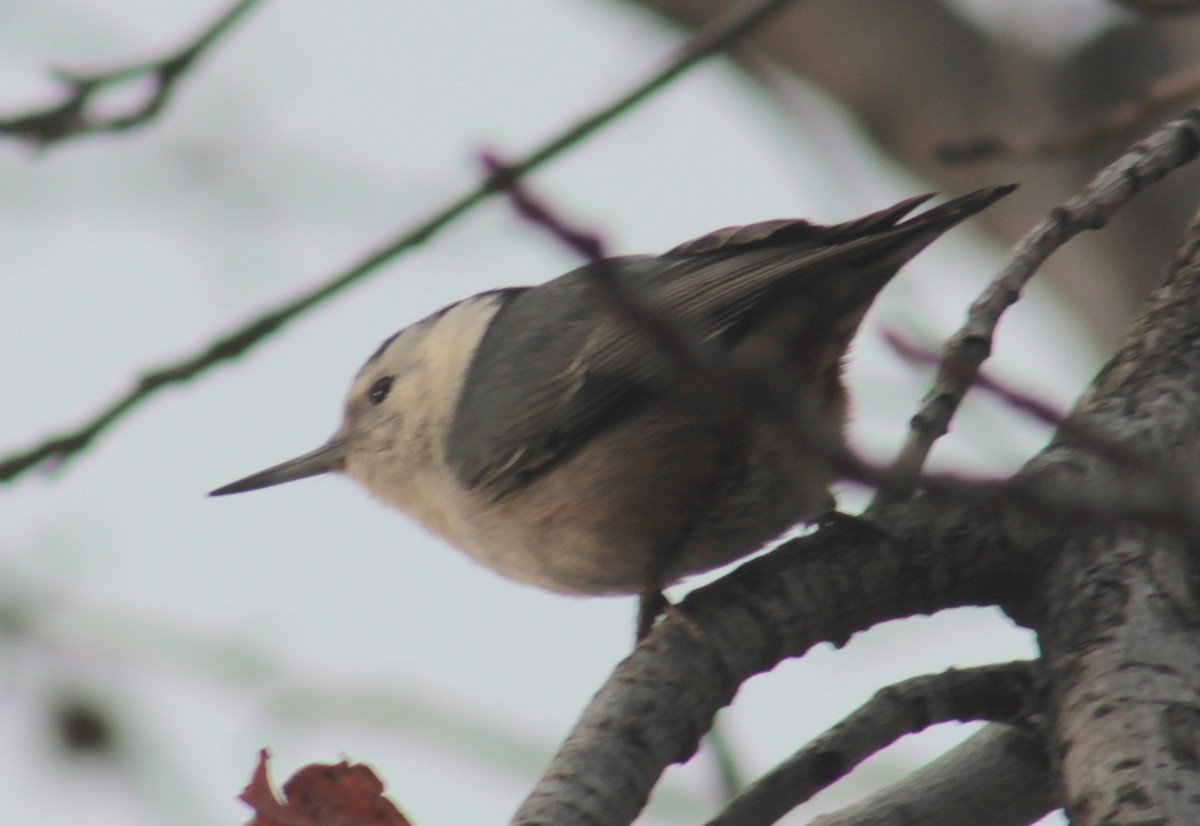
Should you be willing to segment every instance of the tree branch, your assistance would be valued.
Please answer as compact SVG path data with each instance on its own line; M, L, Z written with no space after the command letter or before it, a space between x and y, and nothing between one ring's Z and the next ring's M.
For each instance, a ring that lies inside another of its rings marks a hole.
M823 789L850 773L859 763L907 734L918 733L931 725L953 721L968 722L979 720L1009 722L1028 717L1037 706L1035 694L1036 665L1028 660L915 677L879 691L870 701L735 797L708 826L768 826Z
M1187 543L1143 525L1127 525L1078 536L1058 555L1042 588L1048 616L1039 631L1054 703L1056 751L1061 755L1065 800L1072 823L1148 822L1190 823L1200 821L1200 703L1200 651L1194 630L1200 621L1200 593L1196 587L1196 542ZM1121 436L1126 442L1171 456L1177 464L1195 467L1200 459L1200 227L1198 212L1171 267L1121 350L1110 360L1071 416ZM1041 460L1056 465L1059 484L1077 484L1079 474L1091 476L1104 471L1099 461L1067 436L1055 441Z
M0 482L13 480L39 465L60 462L84 450L106 430L163 388L190 380L221 363L243 355L274 332L373 273L402 254L418 246L504 188L505 182L489 176L470 191L408 230L384 242L354 264L309 291L280 304L238 328L213 340L193 354L151 369L137 380L133 387L89 421L72 430L55 434L36 446L11 454L0 461ZM568 150L646 99L703 59L731 46L779 11L798 0L750 0L692 36L658 71L613 101L592 112L505 170L505 179L518 180Z
M64 87L65 98L60 103L12 117L0 119L0 135L9 135L44 150L70 139L90 135L125 131L148 124L162 112L180 81L196 66L203 55L252 11L262 0L236 0L231 7L183 47L163 57L104 72L85 74L58 69L51 73ZM93 116L88 111L100 92L149 77L153 89L141 105L123 115Z
M1192 109L1181 119L1167 123L1096 174L1085 189L1056 209L1024 237L1010 253L1005 264L982 295L971 306L966 322L945 344L943 359L933 386L912 420L909 436L893 466L901 481L879 491L867 512L909 496L934 442L948 431L948 425L991 350L997 324L1004 311L1018 299L1021 291L1048 256L1081 231L1100 229L1115 212L1149 184L1195 159L1200 152L1200 109Z
M1196 0L1114 0L1117 4L1137 12L1148 15L1165 15L1193 13L1200 10L1200 2Z
M989 725L957 747L904 779L836 812L816 818L809 826L964 826L1027 826L1059 806L1056 773L1042 740L1029 730L1003 725Z

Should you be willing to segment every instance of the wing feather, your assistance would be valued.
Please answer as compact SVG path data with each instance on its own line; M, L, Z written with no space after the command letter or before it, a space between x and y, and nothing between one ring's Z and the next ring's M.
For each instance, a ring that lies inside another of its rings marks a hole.
M620 420L659 391L670 362L595 297L586 266L537 287L509 293L481 341L462 388L446 444L446 459L462 483L500 497L517 490L578 450L592 434ZM811 290L822 311L813 318L856 319L901 265L946 230L1008 193L1012 187L998 187L965 195L900 224L901 218L930 196L912 198L861 219L829 227L788 219L725 229L682 244L663 255L616 258L605 262L605 275L618 278L671 321L702 340L735 343L759 313Z

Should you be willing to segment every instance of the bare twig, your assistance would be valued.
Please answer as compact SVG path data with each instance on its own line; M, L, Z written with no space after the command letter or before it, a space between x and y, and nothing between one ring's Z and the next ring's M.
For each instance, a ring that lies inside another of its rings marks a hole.
M935 150L939 161L950 164L971 163L1001 158L1047 157L1086 148L1117 137L1141 125L1167 107L1200 94L1200 67L1165 79L1148 88L1139 96L1107 111L1090 123L1054 134L1031 137L987 137L943 144Z
M93 134L127 131L147 124L162 112L178 84L206 52L248 15L262 0L236 0L232 6L182 48L161 58L133 64L109 71L86 74L57 69L52 73L63 86L64 100L51 106L0 120L0 134L12 136L43 150L67 140ZM148 97L133 110L118 115L93 116L89 111L98 93L149 77L153 85Z
M880 490L867 512L910 495L934 441L946 433L950 421L990 352L997 324L1004 311L1019 298L1020 292L1047 257L1065 242L1082 231L1100 229L1110 217L1144 187L1196 158L1200 151L1200 110L1193 109L1183 118L1166 124L1095 175L1083 192L1064 203L1028 233L1011 252L1003 268L971 307L965 325L947 341L937 379L912 421L910 433L893 467L897 482Z
M678 374L695 375L702 372L708 377L718 381L732 382L732 374L713 364L696 340L662 314L647 306L637 293L627 288L613 272L600 235L575 226L511 175L511 170L492 152L484 152L481 159L485 167L497 181L503 182L511 202L522 217L542 228L591 264L587 272L602 301L623 320L650 338L653 345L673 362ZM741 788L740 772L729 744L721 734L714 721L714 726L706 736L722 783L729 797ZM743 399L740 388L734 388L728 393L705 394L705 397Z
M723 799L727 800L732 798L743 790L746 785L743 775L743 771L732 743L726 735L726 730L722 723L722 719L719 715L713 721L712 727L705 737L705 743L710 753Z
M495 185L505 193L520 215L532 223L542 227L585 260L603 270L607 256L600 234L587 231L573 225L539 198L535 198L521 182L519 175L513 166L501 160L498 154L492 151L484 151L481 155L481 162ZM629 296L617 296L623 301L631 300Z
M357 262L311 290L268 311L231 332L217 338L192 355L165 364L143 374L131 389L85 424L54 436L31 448L14 453L0 461L0 481L12 480L33 468L49 462L59 462L85 449L93 440L159 390L192 379L216 365L243 355L272 333L376 271L400 255L432 238L436 233L504 188L502 184L490 177L470 191L410 229L385 242ZM689 38L662 68L621 96L583 118L510 167L506 175L519 179L563 153L645 100L700 61L727 48L751 32L771 16L797 0L749 0L728 15L721 17Z
M954 721L975 721L1012 722L1029 716L1035 707L1034 686L1036 667L1028 660L915 677L880 690L871 700L739 794L708 826L769 826L797 806L846 775L862 761L908 734L919 732L932 725Z

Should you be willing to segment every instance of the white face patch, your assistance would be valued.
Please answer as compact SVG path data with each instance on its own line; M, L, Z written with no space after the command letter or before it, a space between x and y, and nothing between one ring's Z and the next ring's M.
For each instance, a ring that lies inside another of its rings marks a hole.
M409 514L427 528L459 545L470 544L462 529L470 520L469 505L444 462L444 443L464 377L481 339L504 299L497 294L487 294L467 299L397 333L362 367L351 387L339 436L346 439L346 472L379 499Z

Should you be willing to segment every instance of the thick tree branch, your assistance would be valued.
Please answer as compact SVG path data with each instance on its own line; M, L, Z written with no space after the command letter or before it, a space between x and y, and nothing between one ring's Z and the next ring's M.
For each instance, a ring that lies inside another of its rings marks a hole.
M852 771L859 763L903 737L939 723L978 721L1010 722L1029 717L1036 707L1036 667L1032 662L1022 661L915 677L879 691L870 701L738 795L708 826L770 826L794 808Z
M1059 595L1052 622L1042 636L1057 699L1056 732L1067 811L1073 824L1142 823L1189 824L1200 822L1200 654L1195 631L1200 615L1195 588L1195 560L1182 544L1144 527L1130 527L1071 544L1052 583Z
M1075 824L1126 822L1195 823L1200 816L1200 650L1194 629L1200 624L1200 594L1195 543L1183 543L1148 526L1130 525L1080 536L1067 545L1043 586L1046 620L1040 634L1057 713L1054 717L1068 812ZM1200 462L1200 217L1198 213L1174 263L1123 347L1109 362L1071 416L1119 435L1132 444L1171 456L1177 464L1194 467ZM1101 461L1066 436L1044 453L1041 461L1057 466L1059 484L1074 484L1081 473L1092 477L1104 472ZM1196 496L1187 505L1195 510Z
M278 330L424 242L505 187L508 180L518 180L578 144L646 99L707 57L730 47L780 10L799 0L750 0L693 35L660 69L630 90L581 119L505 170L503 182L492 175L480 182L477 187L406 231L384 242L354 264L310 290L280 304L238 328L213 340L193 354L154 368L143 374L132 388L82 426L52 436L36 446L11 454L0 461L0 482L9 481L42 464L61 462L84 450L106 430L161 389L190 380L221 363L240 357Z
M1193 110L1183 118L1165 125L1096 174L1085 189L1052 212L1050 216L1032 229L1010 253L1004 266L971 307L964 325L948 340L935 382L912 421L909 435L894 466L901 480L879 492L868 513L877 507L905 499L912 492L916 480L935 441L947 432L949 423L991 350L996 328L1002 313L1018 299L1023 288L1048 256L1079 232L1099 229L1122 206L1145 187L1200 155L1200 110Z
M9 135L44 150L67 140L88 135L125 131L148 124L162 112L180 81L196 66L207 51L232 30L259 4L262 0L236 0L231 7L183 47L163 57L104 72L85 74L56 69L53 74L64 87L64 100L57 104L8 118L0 118L0 135ZM152 90L143 102L131 111L119 115L95 116L88 112L98 95L113 88L147 78L152 82Z

